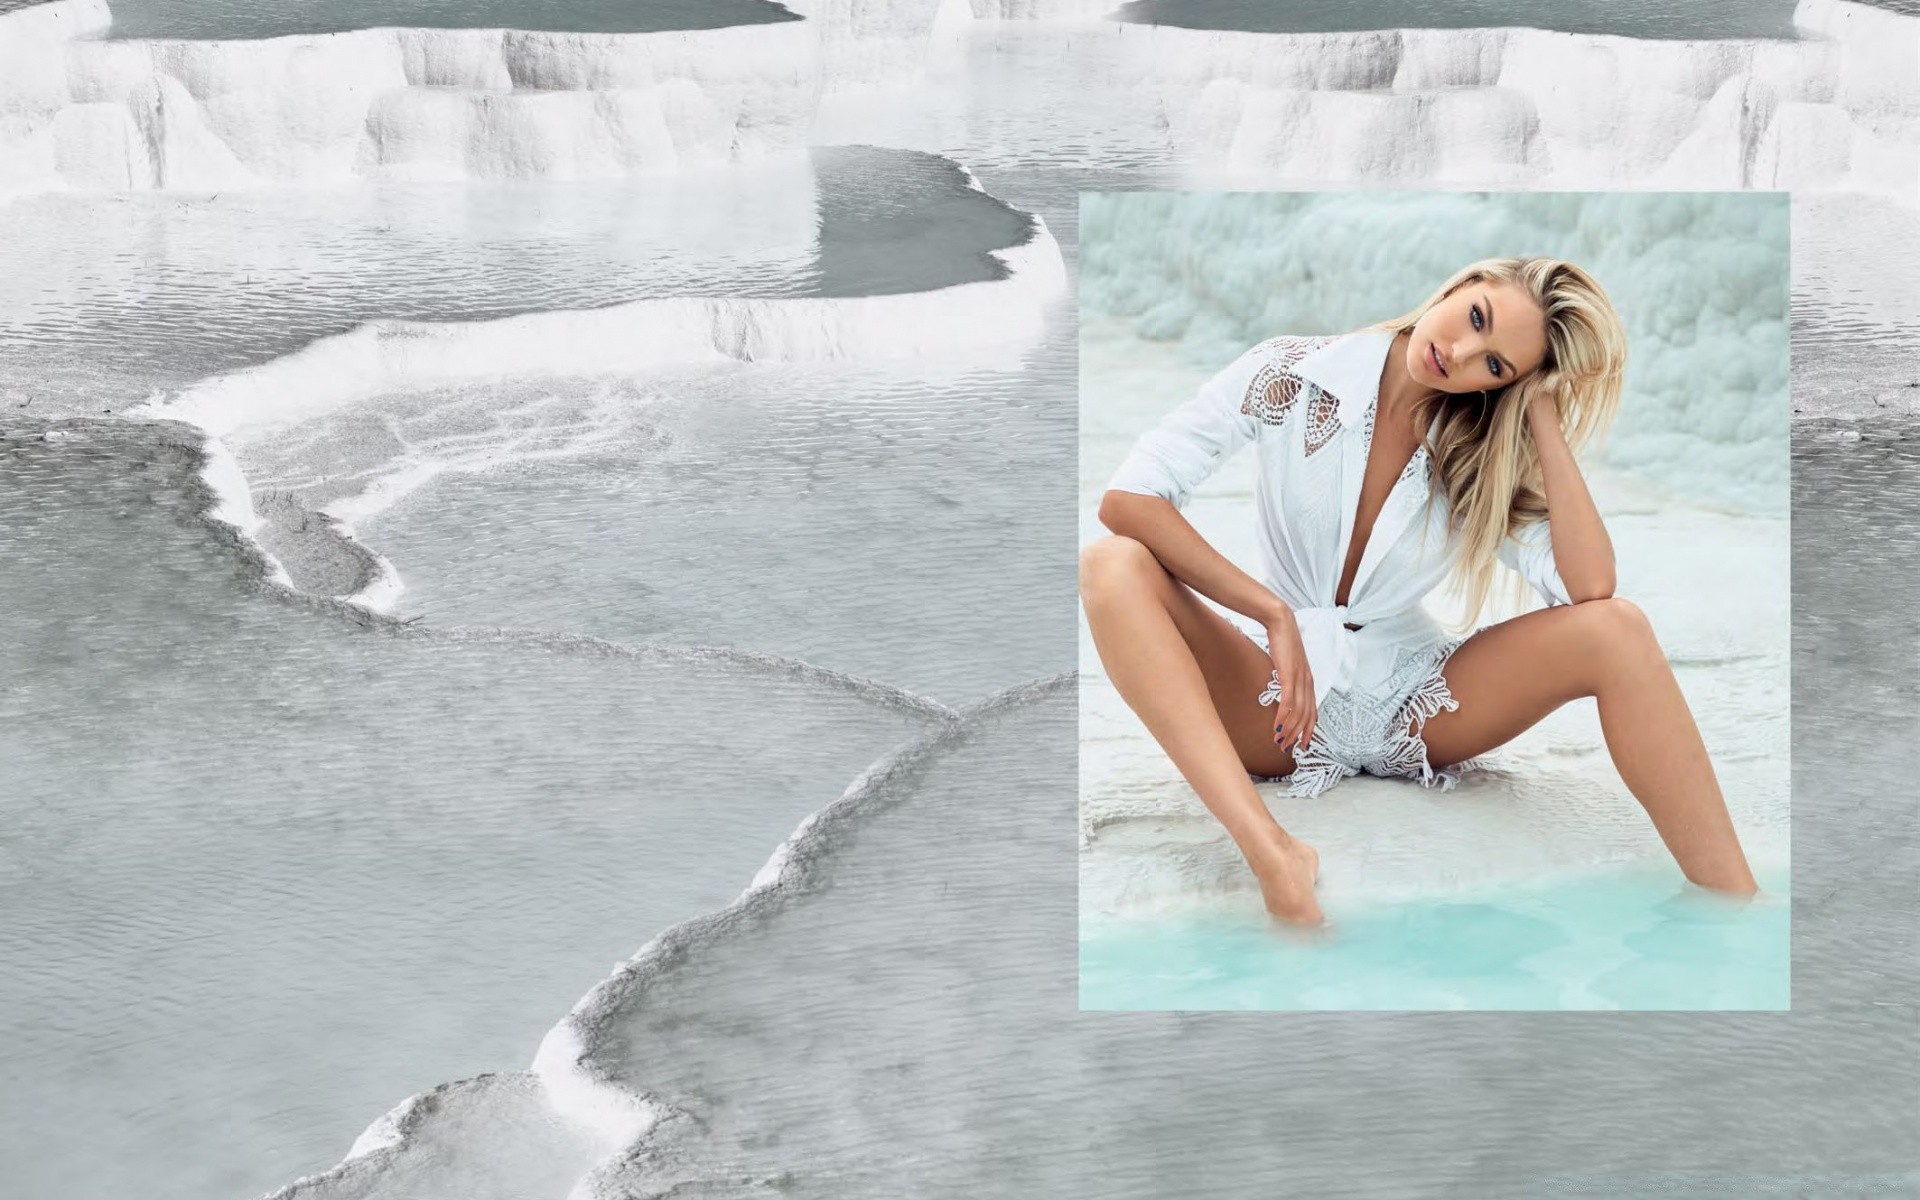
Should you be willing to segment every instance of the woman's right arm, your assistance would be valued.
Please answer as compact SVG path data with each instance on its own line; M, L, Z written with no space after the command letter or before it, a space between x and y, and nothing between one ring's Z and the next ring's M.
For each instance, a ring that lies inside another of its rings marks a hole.
M1292 609L1265 587L1212 547L1168 499L1111 489L1104 494L1098 516L1111 532L1142 542L1171 575L1204 596L1260 622L1268 636L1269 656L1282 689L1275 715L1276 743L1291 754L1310 741L1317 721L1315 686Z
M1316 715L1311 675L1291 608L1207 543L1180 512L1194 490L1230 456L1258 437L1260 420L1246 411L1243 401L1273 349L1268 343L1246 352L1202 386L1195 396L1141 437L1111 481L1099 507L1099 519L1112 532L1142 542L1174 577L1215 602L1260 622L1267 631L1274 665L1281 687L1278 745L1291 750L1310 738Z
M1207 597L1266 626L1292 619L1292 610L1268 589L1211 546L1172 503L1161 497L1111 489L1104 494L1098 513L1101 522L1110 532L1137 540L1147 547L1173 576Z

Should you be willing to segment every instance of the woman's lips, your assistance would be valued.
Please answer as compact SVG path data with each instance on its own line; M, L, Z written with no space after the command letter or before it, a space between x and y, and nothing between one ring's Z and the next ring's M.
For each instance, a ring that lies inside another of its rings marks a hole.
M1448 374L1438 356L1436 347L1430 342L1428 352L1430 363L1436 374L1445 379Z

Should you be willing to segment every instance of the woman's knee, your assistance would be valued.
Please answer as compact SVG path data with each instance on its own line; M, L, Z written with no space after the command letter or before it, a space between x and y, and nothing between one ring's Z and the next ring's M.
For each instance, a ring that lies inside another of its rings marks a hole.
M1152 572L1164 573L1164 569L1146 546L1134 538L1110 534L1083 546L1079 556L1079 582L1083 600L1090 604L1107 600L1119 595L1138 594L1143 583L1152 581Z
M1641 608L1628 599L1615 597L1585 601L1572 606L1607 663L1615 667L1644 668L1656 665L1664 666L1666 661L1649 620Z
M1583 601L1572 606L1573 611L1583 617L1594 629L1623 638L1651 637L1652 632L1650 622L1641 608L1626 598L1616 596L1606 598Z

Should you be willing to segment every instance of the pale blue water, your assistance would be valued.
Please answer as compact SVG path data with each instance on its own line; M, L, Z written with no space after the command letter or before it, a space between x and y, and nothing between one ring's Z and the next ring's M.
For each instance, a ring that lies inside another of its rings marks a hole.
M1248 912L1139 919L1087 916L1081 922L1081 1007L1087 1009L1317 1009L1344 1010L1468 1009L1786 1009L1789 1005L1790 906L1786 865L1756 868L1763 893L1748 904L1732 901L1686 884L1667 862L1612 868L1577 877L1464 892L1444 901L1326 903L1328 926L1318 937L1283 934L1251 904Z

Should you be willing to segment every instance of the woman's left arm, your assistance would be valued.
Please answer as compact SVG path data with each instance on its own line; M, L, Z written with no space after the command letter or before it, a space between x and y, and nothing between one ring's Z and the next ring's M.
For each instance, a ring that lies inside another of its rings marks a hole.
M1612 543L1562 430L1551 397L1536 394L1530 401L1527 416L1541 465L1549 518L1554 564L1573 603L1612 597L1615 586L1615 563Z

